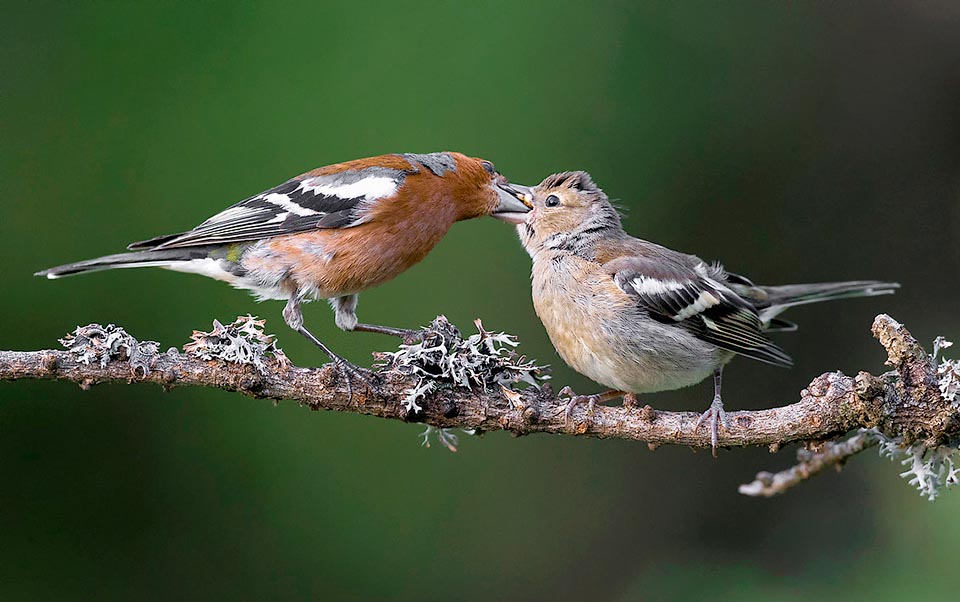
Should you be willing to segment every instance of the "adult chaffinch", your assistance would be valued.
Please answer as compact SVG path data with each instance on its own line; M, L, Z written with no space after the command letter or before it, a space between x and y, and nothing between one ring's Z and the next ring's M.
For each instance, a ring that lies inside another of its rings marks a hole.
M188 232L160 236L127 246L132 251L50 268L37 274L51 279L74 274L116 268L152 266L205 275L251 291L260 299L286 300L283 316L286 323L309 339L349 374L359 371L326 346L304 327L300 304L315 299L328 299L335 312L335 323L342 329L404 336L411 331L357 322L357 293L391 279L423 259L456 221L487 215L511 220L529 211L528 188L511 185L488 161L452 151L427 154L390 154L326 166L299 175L278 186L229 207Z
M715 395L709 409L698 419L697 428L707 422L715 454L719 425L728 426L721 398L721 378L724 365L737 354L785 368L792 364L791 357L764 335L767 331L795 329L795 325L776 317L788 307L833 299L888 294L900 286L896 283L865 281L759 287L743 277L726 271L722 266L630 236L622 228L620 215L587 172L577 171L551 175L533 189L531 213L513 216L522 243L532 258L532 292L535 309L560 357L575 370L612 390L595 395L577 396L568 388L561 393L570 396L567 417L578 403L606 401L623 395L676 389L698 383L713 374Z

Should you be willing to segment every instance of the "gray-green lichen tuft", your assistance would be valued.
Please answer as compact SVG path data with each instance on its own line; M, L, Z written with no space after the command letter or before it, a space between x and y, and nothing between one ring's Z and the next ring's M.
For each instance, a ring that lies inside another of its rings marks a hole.
M264 375L267 371L265 360L271 359L281 368L285 370L291 363L276 343L276 336L263 333L264 321L250 315L238 317L232 324L224 325L217 320L213 322L214 329L210 332L194 331L191 337L192 341L183 347L186 352L204 360L219 360L239 364L252 365Z
M915 486L920 494L932 501L943 491L960 484L960 441L954 440L932 447L917 441L907 446L901 438L889 438L873 428L867 431L877 437L881 456L898 461L908 469L899 475L907 479L911 485ZM942 357L937 365L938 388L944 400L954 405L960 405L960 360L949 360ZM951 342L940 336L934 342L932 360L935 364L941 351L952 346Z
M398 351L379 354L384 363L381 370L419 378L418 384L409 390L403 404L407 413L423 411L418 401L443 385L470 389L478 387L486 391L502 386L507 388L520 383L538 387L538 381L548 378L545 366L541 366L514 351L518 343L513 335L486 331L479 320L474 321L479 332L466 338L443 316L439 316L423 331L420 343L401 345Z
M73 332L58 340L69 352L77 356L77 361L88 366L93 362L104 368L113 360L127 360L135 371L139 368L145 375L150 372L149 363L157 355L159 344L153 341L139 342L122 328L112 324L104 326L96 323L78 327Z

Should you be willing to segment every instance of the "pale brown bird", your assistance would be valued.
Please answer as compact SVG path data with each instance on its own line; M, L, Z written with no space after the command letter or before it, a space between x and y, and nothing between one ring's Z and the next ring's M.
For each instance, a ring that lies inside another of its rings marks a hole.
M788 307L833 299L888 294L900 286L893 282L863 281L759 287L743 277L726 271L722 266L630 236L622 228L620 215L586 171L552 174L532 190L532 212L515 218L520 239L532 258L532 293L535 309L560 357L575 370L612 390L595 395L577 396L568 387L567 417L578 403L606 401L628 393L648 393L690 386L714 375L714 399L696 425L707 423L715 450L720 426L728 426L720 393L723 366L737 354L778 366L790 366L793 360L764 334L774 330L792 330L796 326L776 317Z

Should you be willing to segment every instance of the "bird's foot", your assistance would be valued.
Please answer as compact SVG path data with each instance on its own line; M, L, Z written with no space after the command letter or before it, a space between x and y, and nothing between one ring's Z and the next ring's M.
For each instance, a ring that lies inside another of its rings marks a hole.
M369 391L375 391L376 389L373 384L374 375L372 371L363 368L352 363L338 355L331 355L332 363L341 377L343 378L347 388L348 400L348 404L353 402L354 383L358 381Z
M718 443L718 438L719 430L721 426L725 429L729 429L729 424L723 406L722 400L720 396L716 395L707 411L702 414L697 421L695 426L695 430L699 429L702 424L707 423L710 429L711 435L712 454L716 458L716 451Z
M584 403L588 403L588 414L592 414L596 404L601 398L600 394L584 395L577 395L570 386L566 386L557 394L561 398L566 397L568 398L564 408L564 413L567 423L571 420L574 409L579 405Z
M337 366L337 370L343 376L344 380L347 384L347 403L353 403L353 384L358 381L369 391L376 391L373 382L374 377L373 372L344 360L341 362L333 362Z
M405 345L413 345L424 340L425 330L421 329L417 330L411 329L397 329L401 331L397 334Z
M373 372L355 365L333 351L318 339L308 330L301 324L295 329L318 347L328 356L339 374L343 377L347 385L348 403L352 403L353 399L353 379L361 381L369 390L374 391L376 390L372 384L374 376Z
M568 397L564 412L566 421L570 421L572 414L576 406L586 402L588 405L588 414L592 414L597 403L601 403L612 400L618 397L624 397L632 394L617 390L609 390L601 393L588 395L577 395L570 386L565 386L558 394L559 397ZM631 397L635 401L636 397Z

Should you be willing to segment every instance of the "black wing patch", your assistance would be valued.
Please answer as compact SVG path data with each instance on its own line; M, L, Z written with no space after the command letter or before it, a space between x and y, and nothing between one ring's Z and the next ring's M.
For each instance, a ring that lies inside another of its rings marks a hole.
M644 275L631 269L616 272L614 278L619 287L637 300L639 305L647 309L652 317L660 322L685 328L699 338L727 350L761 361L780 366L792 366L792 360L785 352L763 335L764 327L756 309L726 286L703 272L692 270L684 274L678 271L673 278L661 278Z
M242 242L316 229L341 228L364 223L363 209L366 203L394 194L403 182L406 175L403 171L381 168L363 170L326 176L299 177L229 207L188 232L161 236L128 245L129 249L159 249Z

